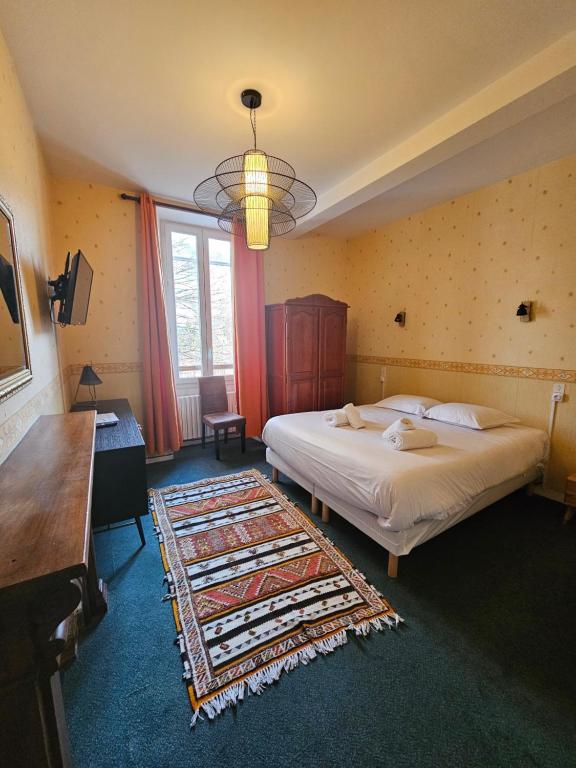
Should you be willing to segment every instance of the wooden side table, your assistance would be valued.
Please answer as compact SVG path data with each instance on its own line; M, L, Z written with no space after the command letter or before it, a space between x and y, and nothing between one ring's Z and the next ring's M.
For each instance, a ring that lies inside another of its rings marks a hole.
M114 412L119 420L118 425L96 428L92 508L92 526L97 527L133 518L137 526L142 545L146 544L140 516L148 514L145 444L137 422L126 399L102 400L95 403L77 403L72 406L71 411L95 410L99 413Z
M569 522L574 515L576 508L576 472L566 479L564 501L566 505L566 510L564 516L564 523Z

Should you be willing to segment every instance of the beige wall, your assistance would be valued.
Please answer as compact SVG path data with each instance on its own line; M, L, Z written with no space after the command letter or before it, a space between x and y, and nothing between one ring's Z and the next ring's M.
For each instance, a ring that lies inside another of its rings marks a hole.
M49 317L46 293L46 281L50 272L51 240L50 235L47 175L34 130L8 50L0 33L0 195L13 213L23 283L24 309L29 339L33 377L32 382L0 404L0 463L4 460L40 414L61 411L63 406L61 393L55 333Z
M567 380L567 398L558 406L551 465L551 484L560 490L566 473L576 470L576 155L483 189L383 227L349 242L350 270L347 277L352 322L356 328L355 346L350 351L357 356L355 375L358 400L373 400L380 392L381 366L386 366L386 393L403 391L429 394L440 399L479 402L505 409L529 424L546 427L553 380ZM534 322L521 323L514 313L522 300L533 301ZM406 328L397 328L392 319L401 309L407 313Z
M551 483L560 490L566 472L575 470L576 332L576 157L571 157L398 221L351 241L310 235L294 240L276 239L264 257L266 302L271 303L318 291L349 303L350 397L361 403L377 400L382 390L381 368L385 367L386 391L427 392L441 399L483 402L515 413L527 423L545 427L549 412L549 396L553 380L567 378L567 399L558 406L551 466ZM57 178L52 184L52 206L56 252L62 262L68 249L82 248L96 272L87 326L61 330L64 364L72 395L81 365L92 360L105 383L99 390L99 397L128 397L141 418L140 356L137 312L136 205L119 200L119 190ZM515 316L516 305L527 299L534 301L534 322L522 324ZM392 319L398 310L407 311L407 328L397 329Z
M315 293L325 294L334 299L344 301L348 301L348 290L347 277L349 269L349 260L346 240L311 234L294 240L278 238L272 240L270 249L264 253L265 283L265 292L266 304L275 303ZM355 399L355 381L356 369L350 365L345 386L347 399ZM356 329L354 318L348 317L348 351L354 351L356 347L355 338Z
M98 389L98 398L128 397L138 418L142 419L141 355L138 329L137 244L137 204L120 200L120 190L67 179L53 178L51 196L55 251L63 265L66 252L81 249L94 269L94 280L87 325L59 330L68 399L73 399L82 365L92 362L104 383ZM274 240L271 248L265 255L265 287L267 304L295 296L321 292L340 299L345 282L344 276L346 267L345 241L332 238L311 236L297 240ZM79 390L78 399L87 399L87 394Z
M270 249L264 253L265 281L265 295L267 304L281 302L287 299L317 293L323 293L336 300L345 300L347 263L346 258L346 240L310 235L294 240L277 238L272 240Z
M138 205L120 199L119 190L72 180L52 178L51 201L55 251L58 256L59 266L63 267L67 251L82 250L94 271L90 304L86 325L59 329L59 334L68 400L73 400L82 366L92 362L103 383L97 389L98 399L127 397L138 419L142 420L141 357L138 317L137 217ZM90 398L84 387L77 393L80 400Z

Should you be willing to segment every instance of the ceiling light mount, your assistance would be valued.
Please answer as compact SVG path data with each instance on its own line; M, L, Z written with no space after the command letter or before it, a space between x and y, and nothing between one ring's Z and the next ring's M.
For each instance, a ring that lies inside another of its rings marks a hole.
M241 94L241 101L244 106L248 109L252 110L257 109L261 106L262 100L262 96L260 92L254 89L245 89Z
M295 172L290 164L279 158L269 155L257 148L256 123L255 110L261 106L262 95L256 89L246 89L241 94L241 102L250 112L250 120L253 137L253 147L242 154L228 158L217 166L214 175L200 183L194 191L194 200L201 210L218 215L218 225L226 232L244 235L248 248L254 250L264 250L269 247L270 237L286 234L296 227L296 220L310 212L316 204L317 198L313 188L296 178Z

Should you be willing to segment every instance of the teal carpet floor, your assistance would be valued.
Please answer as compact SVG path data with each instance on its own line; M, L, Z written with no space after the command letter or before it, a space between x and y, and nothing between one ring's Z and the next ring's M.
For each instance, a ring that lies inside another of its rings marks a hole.
M179 656L173 643L175 632L169 603L163 603L163 571L150 517L144 518L147 545L141 549L134 524L95 534L98 567L109 588L109 611L100 624L82 639L79 658L62 677L75 768L189 768L314 766L320 768L391 766L398 768L576 767L576 525L561 526L562 506L520 493L482 512L401 558L399 580L388 579L384 551L337 515L329 526L319 524L406 620L401 630L372 633L287 674L261 695L251 697L213 721L204 720L190 731L190 712ZM185 448L174 462L148 466L149 485L158 487L232 472L255 466L267 472L262 445L250 440L244 457L233 440L216 463L210 449ZM309 512L309 496L285 479L284 491Z

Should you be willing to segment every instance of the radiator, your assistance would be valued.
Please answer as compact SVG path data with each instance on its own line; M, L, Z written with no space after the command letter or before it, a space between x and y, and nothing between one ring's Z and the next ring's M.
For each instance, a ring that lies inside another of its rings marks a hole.
M177 398L181 426L182 430L183 440L192 440L199 439L201 435L200 400L199 395L184 395ZM232 412L236 412L236 395L235 391L227 392L228 398L228 409ZM212 431L208 427L206 431L207 436L212 436Z

